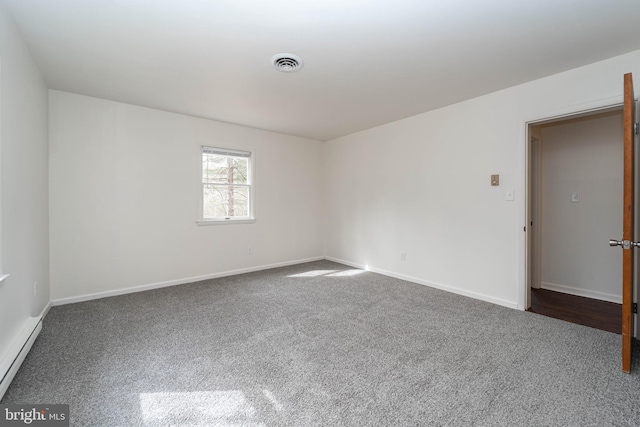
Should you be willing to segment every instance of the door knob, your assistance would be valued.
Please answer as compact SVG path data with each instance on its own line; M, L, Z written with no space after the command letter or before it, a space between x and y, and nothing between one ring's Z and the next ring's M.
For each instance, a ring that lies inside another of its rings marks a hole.
M624 247L622 248L624 249L628 249L631 247L640 247L640 242L634 242L627 240L619 241L614 239L610 239L609 241L609 245L613 247L620 246Z

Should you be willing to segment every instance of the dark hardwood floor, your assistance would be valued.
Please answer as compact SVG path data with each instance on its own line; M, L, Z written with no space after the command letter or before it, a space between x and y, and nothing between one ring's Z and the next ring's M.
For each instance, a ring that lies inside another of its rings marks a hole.
M622 316L621 305L614 303L577 296L541 289L531 289L531 307L528 311L555 318L619 334L621 334L621 322Z

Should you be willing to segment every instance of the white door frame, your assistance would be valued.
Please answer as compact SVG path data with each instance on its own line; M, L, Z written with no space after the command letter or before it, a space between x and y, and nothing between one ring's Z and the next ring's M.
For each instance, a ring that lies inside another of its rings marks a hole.
M623 107L623 94L619 96L606 98L591 102L566 107L533 115L523 122L522 126L521 149L522 168L521 173L521 194L525 195L519 206L519 214L522 219L522 233L519 233L518 245L520 249L519 258L518 298L517 305L519 310L527 310L530 306L529 272L530 264L529 236L531 229L528 225L530 221L530 200L531 196L530 181L531 172L530 167L531 160L529 126L559 120L568 119L579 116L595 114L608 110Z

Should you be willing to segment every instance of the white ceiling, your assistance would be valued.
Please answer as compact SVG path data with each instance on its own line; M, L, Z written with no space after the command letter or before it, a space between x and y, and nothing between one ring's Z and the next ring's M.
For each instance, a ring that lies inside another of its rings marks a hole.
M0 0L1 4L13 19L51 88L321 140L327 140L417 114L466 99L625 53L640 49L640 0L219 0ZM283 52L298 54L306 63L299 73L280 73L271 68L270 57Z

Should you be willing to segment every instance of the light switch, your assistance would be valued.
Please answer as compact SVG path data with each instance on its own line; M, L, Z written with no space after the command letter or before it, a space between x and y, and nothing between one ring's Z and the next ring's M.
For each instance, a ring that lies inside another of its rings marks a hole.
M514 201L514 190L507 190L505 193L505 200L508 201Z
M491 175L491 186L499 186L499 174L493 174L495 175Z
M572 203L576 203L580 201L579 193L577 192L572 192L571 195L571 201Z

